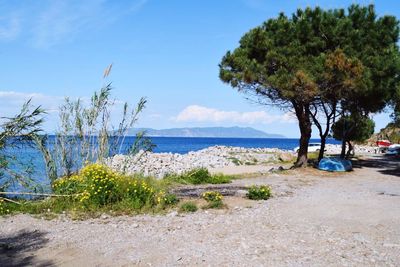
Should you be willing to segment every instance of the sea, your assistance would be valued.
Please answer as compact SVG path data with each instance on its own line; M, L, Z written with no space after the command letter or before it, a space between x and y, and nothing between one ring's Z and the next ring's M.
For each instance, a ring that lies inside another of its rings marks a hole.
M152 152L161 153L175 153L184 154L192 151L196 151L213 146L230 146L250 148L277 148L285 150L292 150L299 145L299 139L289 138L238 138L184 137L151 137L151 142L156 145ZM15 158L17 163L11 165L12 171L19 173L28 166L30 166L30 176L33 181L44 187L43 191L50 191L49 182L46 176L44 161L41 152L36 149L32 146L21 146L10 150L6 151L8 155ZM123 146L122 153L126 153L131 145L135 142L135 137L126 137ZM13 190L21 191L21 187L15 182L10 188ZM48 143L50 150L54 143L54 136L50 136ZM339 141L332 139L328 139L327 144L339 144ZM311 139L310 142L320 142L320 139ZM0 176L0 187L2 178Z

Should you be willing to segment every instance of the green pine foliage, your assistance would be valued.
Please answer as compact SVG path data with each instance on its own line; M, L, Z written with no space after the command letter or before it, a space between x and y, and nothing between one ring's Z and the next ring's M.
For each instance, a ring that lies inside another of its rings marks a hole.
M366 6L352 5L347 9L324 10L319 7L300 9L290 16L281 13L278 17L266 21L261 25L245 33L241 39L237 48L225 54L220 63L220 79L239 91L255 97L260 103L272 103L284 109L293 110L298 120L301 135L299 152L296 166L306 165L308 144L311 134L311 123L330 126L338 112L360 112L364 114L381 110L392 101L399 87L400 55L397 43L399 39L399 22L396 17L387 15L379 17L376 13L373 5ZM321 138L326 138L329 132L329 126L325 131L321 128L320 132ZM320 117L326 121L320 122ZM317 116L320 111L322 116Z
M364 116L353 114L352 116L348 116L342 117L337 121L332 126L333 137L338 140L347 141L363 142L372 136L374 130L375 124L373 120L366 116Z

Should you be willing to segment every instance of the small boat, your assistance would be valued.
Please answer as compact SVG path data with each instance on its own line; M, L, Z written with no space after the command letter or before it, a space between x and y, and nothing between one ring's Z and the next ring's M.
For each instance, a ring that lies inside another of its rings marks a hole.
M378 140L376 143L377 146L380 147L389 147L391 144L392 143L388 140Z
M352 169L352 164L350 160L347 160L339 158L323 158L319 163L318 169L331 172L342 172L351 171Z
M389 146L385 154L387 156L396 156L400 155L400 144L393 144Z

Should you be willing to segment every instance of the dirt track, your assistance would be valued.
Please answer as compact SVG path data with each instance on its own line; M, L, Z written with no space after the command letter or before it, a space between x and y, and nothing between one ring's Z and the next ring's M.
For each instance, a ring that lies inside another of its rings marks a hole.
M20 215L0 219L0 261L2 266L29 265L82 266L129 266L133 265L152 266L196 265L253 266L400 266L400 174L398 162L375 159L363 161L362 166L347 174L331 174L314 170L294 171L282 175L273 174L268 176L234 181L233 186L247 185L255 183L272 185L276 197L267 201L253 202L234 197L225 199L230 209L219 211L203 211L181 216L173 212L165 216L106 217L84 221L72 221L68 219L42 220L26 215Z

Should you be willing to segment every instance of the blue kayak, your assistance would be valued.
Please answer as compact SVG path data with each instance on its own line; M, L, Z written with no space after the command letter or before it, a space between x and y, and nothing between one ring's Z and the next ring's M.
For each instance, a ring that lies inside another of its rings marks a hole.
M340 172L351 171L352 169L352 164L350 160L347 160L339 158L323 158L319 163L318 169L333 172Z

